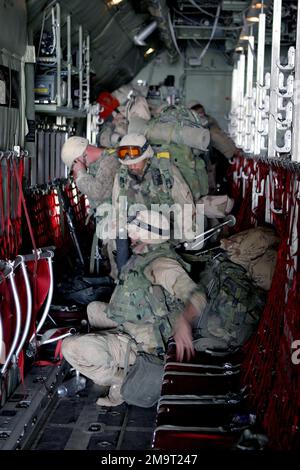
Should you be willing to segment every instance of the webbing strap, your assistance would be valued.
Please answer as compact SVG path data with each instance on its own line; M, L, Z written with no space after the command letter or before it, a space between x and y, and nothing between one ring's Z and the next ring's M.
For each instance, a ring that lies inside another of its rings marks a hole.
M0 220L1 224L0 229L0 236L3 237L3 244L4 242L5 228L5 224L4 217L5 217L4 213L4 209L3 190L3 184L2 163L0 159ZM3 258L3 253L2 256Z
M265 221L266 199L267 176L269 175L269 168L267 164L262 162L257 162L258 170L256 180L256 191L258 194L258 201L257 206L255 209L255 217L258 225L262 225Z
M24 352L22 349L18 357L18 366L20 374L21 382L23 385L24 383L24 367L25 363L24 356Z
M245 194L241 202L241 206L236 218L236 224L234 228L234 232L239 232L247 229L253 226L252 198L253 178L256 174L256 170L254 168L253 161L244 160L243 164L238 167L242 173L241 178L246 175L246 179L244 184L246 185Z
M25 199L23 191L21 178L16 164L15 160L13 160L13 166L15 173L19 190L20 199L22 203L27 223L33 248L34 258L33 283L33 295L34 309L37 301L37 275L38 261L37 248L30 219L29 216Z
M124 363L124 377L126 377L128 372L129 366L129 361L131 349L131 344L133 343L133 339L129 339L128 343L127 344L125 356Z
M19 178L22 179L24 172L24 161L25 160L21 159L19 161ZM20 192L19 194L18 201L18 205L17 212L18 216L21 216L22 210L22 202Z
M98 238L96 232L94 232L92 244L90 258L90 271L91 275L93 272L94 274L95 268L96 248L98 244Z
M29 216L25 199L22 187L22 184L15 160L13 160L13 165L19 189L21 199L26 219L27 222L30 235L32 244L33 245L34 253L36 257L36 262L37 260L37 249L31 223Z
M8 256L10 256L10 252L11 254L13 250L12 243L12 225L10 216L11 212L10 204L11 192L11 168L10 161L8 158L6 161L7 174L6 185L6 218L5 225L6 223L7 242L7 246Z
M230 195L235 201L239 201L240 200L241 180L240 175L239 177L242 167L242 165L243 157L239 156L236 156L234 160L233 164L230 165L227 171L227 177L230 182L231 182L231 191Z
M16 203L17 209L17 214L16 212L17 218L17 237L18 243L17 248L18 246L18 249L21 244L22 239L21 238L21 232L20 227L21 229L22 209L22 203L20 191L18 191ZM21 182L23 177L24 171L24 161L23 159L19 159L19 178ZM17 185L16 188L17 190Z

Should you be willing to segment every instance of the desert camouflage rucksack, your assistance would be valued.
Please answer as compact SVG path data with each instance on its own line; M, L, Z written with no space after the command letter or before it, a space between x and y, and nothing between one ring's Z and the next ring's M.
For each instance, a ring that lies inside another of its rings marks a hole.
M194 335L195 339L194 344L196 350L215 349L228 349L242 346L250 337L254 332L258 324L266 299L266 295L264 291L254 286L249 279L244 268L232 262L222 253L221 253L207 262L205 269L201 276L200 290L206 294L208 303L204 312L194 330Z

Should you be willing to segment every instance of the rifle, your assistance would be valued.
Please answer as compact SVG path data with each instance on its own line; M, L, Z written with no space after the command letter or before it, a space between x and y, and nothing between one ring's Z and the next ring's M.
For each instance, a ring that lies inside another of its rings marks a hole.
M73 243L79 258L81 264L84 265L84 261L82 253L76 233L75 227L73 221L74 216L72 207L66 193L62 190L62 186L60 182L57 182L55 185L60 203L63 210L65 214L71 237Z

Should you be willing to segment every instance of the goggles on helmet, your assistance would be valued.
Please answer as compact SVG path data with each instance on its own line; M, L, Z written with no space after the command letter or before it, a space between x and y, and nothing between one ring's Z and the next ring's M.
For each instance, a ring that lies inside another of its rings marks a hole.
M120 146L117 150L117 154L119 159L124 160L128 158L133 159L137 158L143 155L143 154L147 149L149 145L148 142L144 142L146 143L141 147L140 146L128 145Z

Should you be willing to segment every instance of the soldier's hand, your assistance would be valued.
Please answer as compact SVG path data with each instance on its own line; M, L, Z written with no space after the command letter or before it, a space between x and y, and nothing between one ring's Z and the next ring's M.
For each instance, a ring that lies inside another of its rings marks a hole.
M76 179L77 176L79 171L81 170L86 171L86 167L84 163L82 161L78 160L76 160L73 165L72 168L73 174Z
M189 321L185 317L183 313L178 319L175 326L174 338L176 345L176 358L178 362L182 362L185 355L186 355L188 361L193 357L195 353L194 351L192 333L192 329Z

